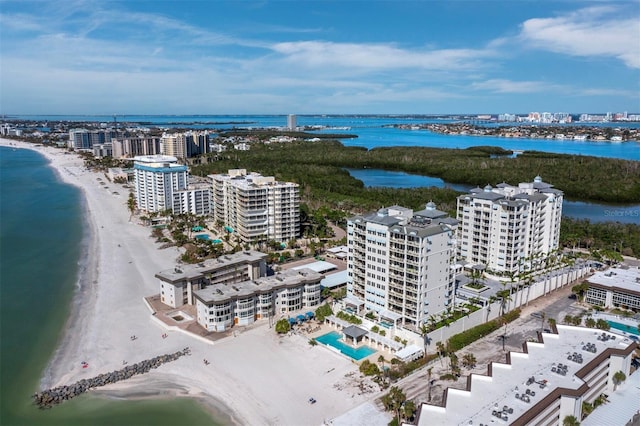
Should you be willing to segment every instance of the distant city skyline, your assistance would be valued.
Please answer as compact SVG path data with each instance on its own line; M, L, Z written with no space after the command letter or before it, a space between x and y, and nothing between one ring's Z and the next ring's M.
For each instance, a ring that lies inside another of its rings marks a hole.
M369 2L350 0L343 2L278 0L263 2L211 1L156 2L144 1L3 1L0 15L1 59L0 90L0 114L180 115L327 114L521 114L533 111L579 113L640 112L640 1L601 2L595 1L512 2L508 0L435 2L429 1Z

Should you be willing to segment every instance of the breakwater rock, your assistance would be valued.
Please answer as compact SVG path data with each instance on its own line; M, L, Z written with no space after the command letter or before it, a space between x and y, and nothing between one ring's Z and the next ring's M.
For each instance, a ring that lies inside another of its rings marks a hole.
M81 394L92 388L99 387L125 380L137 375L146 373L153 369L157 368L166 363L174 361L185 355L190 355L190 350L188 347L175 353L162 355L127 366L125 368L96 376L88 379L83 379L73 384L61 386L35 393L33 396L34 402L41 408L49 408Z

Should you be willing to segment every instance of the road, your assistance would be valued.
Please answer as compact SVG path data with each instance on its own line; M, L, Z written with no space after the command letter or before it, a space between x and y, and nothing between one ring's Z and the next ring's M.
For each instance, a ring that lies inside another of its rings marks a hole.
M464 348L457 353L461 364L463 355L470 352L476 357L477 363L476 367L470 370L462 366L462 376L456 381L439 380L441 375L448 373L448 357L441 360L435 360L417 372L401 380L395 385L401 387L408 398L414 401L417 405L428 400L429 389L427 368L432 368L432 376L431 403L441 403L444 389L450 387L466 389L467 377L470 373L487 374L487 365L491 362L504 362L506 351L522 351L522 344L529 339L537 338L537 332L548 327L547 319L554 318L559 324L566 315L575 315L586 310L586 306L582 306L574 299L570 298L572 284L540 298L530 302L528 306L523 307L520 318L507 325L503 352L503 341L502 337L505 333L503 327L480 340ZM542 319L531 314L544 312L544 325ZM435 345L429 348L430 353L436 350Z

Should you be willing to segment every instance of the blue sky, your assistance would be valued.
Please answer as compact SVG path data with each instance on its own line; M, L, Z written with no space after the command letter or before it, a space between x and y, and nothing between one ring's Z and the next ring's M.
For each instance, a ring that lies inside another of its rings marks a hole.
M419 1L304 1L232 1L218 0L150 1L0 0L0 114L349 114L353 113L390 114L573 112L640 111L640 1Z

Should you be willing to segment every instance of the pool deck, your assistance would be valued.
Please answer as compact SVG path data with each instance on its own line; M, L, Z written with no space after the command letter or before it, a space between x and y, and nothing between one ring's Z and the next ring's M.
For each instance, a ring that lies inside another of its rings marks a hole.
M597 320L598 319L602 319L607 320L634 327L640 326L640 321L635 319L632 317L624 317L619 315L597 312L593 312L593 318Z
M352 358L344 354L340 353L340 355L345 357L354 362L359 364L365 360L369 360L371 362L377 362L378 356L383 355L386 361L390 361L394 356L391 354L369 346L362 344L355 348L362 346L366 346L376 351L372 354L358 360ZM314 339L325 334L332 332L336 332L341 333L334 328L326 324L323 324L316 327L312 327L310 333L303 329L299 334L303 334L310 339ZM325 344L321 344L322 346L326 346ZM299 327L305 327L304 326L296 326ZM339 352L335 347L334 349ZM301 329L297 329L297 331Z

